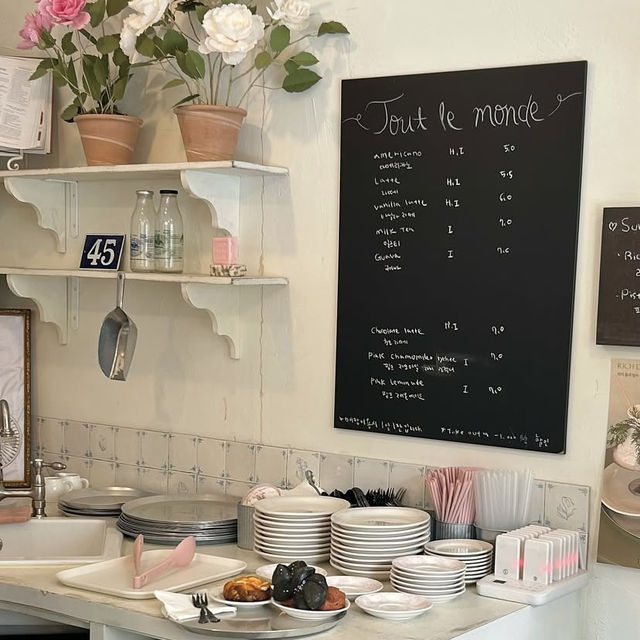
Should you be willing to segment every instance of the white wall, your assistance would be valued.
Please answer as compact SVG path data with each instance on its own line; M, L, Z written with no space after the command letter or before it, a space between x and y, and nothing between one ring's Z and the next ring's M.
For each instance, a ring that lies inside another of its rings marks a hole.
M637 32L640 6L631 0L538 0L511 0L426 2L422 0L327 0L317 3L323 15L344 21L353 35L347 40L324 41L319 52L324 78L312 91L299 95L254 94L247 124L243 130L239 157L290 167L290 180L270 181L247 194L257 207L245 220L248 244L264 246L264 273L288 275L291 283L286 291L264 291L261 316L259 292L246 302L258 321L246 327L243 360L229 361L223 340L213 336L205 314L186 307L171 285L128 285L127 308L139 326L139 343L129 382L121 385L104 380L94 360L99 321L113 305L111 284L82 284L81 325L66 347L59 346L52 326L34 322L34 414L261 441L330 451L436 465L467 464L533 468L537 477L591 485L594 497L590 523L594 531L605 440L610 357L635 357L636 350L594 345L601 216L603 206L637 204L639 167L640 43ZM589 61L584 163L567 452L564 456L334 430L332 426L332 391L334 359L339 159L339 78L451 70L573 60ZM36 226L33 212L0 194L0 254L3 265L52 264L53 238ZM140 80L128 105L147 120L136 161L182 160L176 125L164 99L149 91L139 102ZM106 191L84 201L81 234L125 226L134 196ZM3 3L0 35L4 43L12 43L32 0ZM73 125L60 124L56 162L63 166L83 162ZM187 204L191 230L204 252L211 234L205 209ZM620 597L640 596L640 585L631 577ZM5 306L23 304L0 286L0 301ZM74 264L78 256L71 251L67 257L54 256L53 265ZM606 623L596 635L584 637L615 637ZM258 248L247 252L258 261ZM606 609L595 613L606 620Z

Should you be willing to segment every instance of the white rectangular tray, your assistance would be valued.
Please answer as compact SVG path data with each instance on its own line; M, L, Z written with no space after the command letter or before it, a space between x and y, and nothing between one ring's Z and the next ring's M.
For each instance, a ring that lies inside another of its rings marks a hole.
M131 599L153 599L155 590L179 591L225 578L242 572L247 566L245 562L233 559L196 553L189 566L172 569L141 589L134 589L132 585L134 573L133 559L130 555L111 560L60 571L56 575L59 581L66 585L78 588ZM161 563L174 549L145 551L142 556L142 571Z

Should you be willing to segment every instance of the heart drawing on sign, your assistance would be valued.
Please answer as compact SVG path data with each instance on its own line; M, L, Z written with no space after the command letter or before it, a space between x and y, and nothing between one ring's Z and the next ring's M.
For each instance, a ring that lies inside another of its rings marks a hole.
M611 232L615 231L618 225L618 223L616 222L609 222L609 228Z

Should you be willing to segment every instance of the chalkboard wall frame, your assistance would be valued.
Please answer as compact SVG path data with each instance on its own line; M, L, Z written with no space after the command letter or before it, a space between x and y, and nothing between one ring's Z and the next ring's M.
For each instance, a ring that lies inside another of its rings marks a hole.
M640 206L630 207L608 207L603 209L603 214L596 339L597 345L640 346Z
M334 424L337 428L554 453L565 453L587 70L586 60L525 66L346 80L342 81L342 108L338 292Z

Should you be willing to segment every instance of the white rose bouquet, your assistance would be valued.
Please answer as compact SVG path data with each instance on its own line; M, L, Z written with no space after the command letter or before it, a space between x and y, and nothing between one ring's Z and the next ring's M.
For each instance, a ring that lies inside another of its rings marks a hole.
M251 2L234 2L227 0L129 0L128 5L131 13L125 17L119 45L127 56L154 60L173 77L163 88L183 87L187 93L175 106L186 103L217 105L228 105L236 97L234 106L240 106L252 88L262 81L268 69L277 69L275 86L289 92L305 91L320 80L321 76L312 69L319 61L313 53L302 49L301 44L310 38L333 34L348 34L346 27L337 21L317 21L314 28L310 2L306 0L272 0L262 16Z

